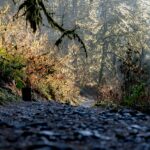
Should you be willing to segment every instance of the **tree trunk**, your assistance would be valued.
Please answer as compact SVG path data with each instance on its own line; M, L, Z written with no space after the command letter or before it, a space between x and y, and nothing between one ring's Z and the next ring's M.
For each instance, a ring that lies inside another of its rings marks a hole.
M31 91L31 85L30 80L27 76L26 82L25 80L26 85L23 89L22 87L22 100L25 101L31 101L32 100Z
M31 97L31 88L29 87L24 87L26 88L22 88L22 100L25 101L31 101L32 100Z

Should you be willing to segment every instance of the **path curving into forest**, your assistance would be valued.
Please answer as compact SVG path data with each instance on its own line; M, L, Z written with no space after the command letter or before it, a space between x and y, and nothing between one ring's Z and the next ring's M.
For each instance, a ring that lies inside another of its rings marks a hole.
M80 99L82 99L81 103L80 104L81 107L90 108L94 106L96 102L94 99L95 98L89 97L82 97L81 95Z
M53 102L19 102L21 103L16 103L5 106L0 106L0 150L117 150L150 150L150 115L141 113L137 111L124 108L116 109L107 108L107 109L96 108L74 107L68 105L60 104Z

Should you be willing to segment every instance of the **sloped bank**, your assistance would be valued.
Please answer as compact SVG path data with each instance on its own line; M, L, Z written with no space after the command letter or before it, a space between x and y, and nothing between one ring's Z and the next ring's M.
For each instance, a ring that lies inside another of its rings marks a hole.
M21 97L18 97L20 96L12 92L13 91L7 88L1 87L0 88L0 105L1 105L12 102L20 101L21 99Z

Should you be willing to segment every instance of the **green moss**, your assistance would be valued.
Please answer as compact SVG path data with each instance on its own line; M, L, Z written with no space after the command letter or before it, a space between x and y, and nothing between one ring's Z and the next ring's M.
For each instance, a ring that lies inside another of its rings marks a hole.
M21 98L17 95L13 93L12 92L10 89L0 88L0 104L4 104L9 102L13 102L21 100Z
M4 48L0 48L0 82L9 83L7 82L12 82L14 80L16 84L16 87L21 89L24 85L23 79L24 79L26 75L24 70L23 69L25 66L25 60L20 56L16 54L16 55L9 54Z

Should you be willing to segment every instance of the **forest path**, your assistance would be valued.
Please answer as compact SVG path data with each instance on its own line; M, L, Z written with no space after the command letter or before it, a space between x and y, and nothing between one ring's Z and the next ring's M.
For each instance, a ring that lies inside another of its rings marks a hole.
M98 108L73 107L69 105L60 104L55 102L19 102L21 103L16 103L5 106L0 106L0 150L150 150L150 116L137 111L124 108L117 109L111 108L104 109Z
M80 105L81 106L87 108L93 107L95 105L96 101L93 97L85 97L81 96L80 99L82 99L82 101Z

